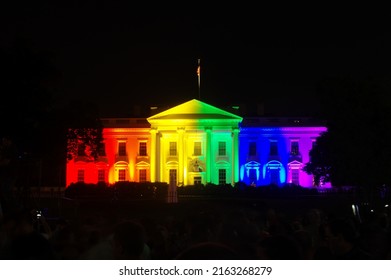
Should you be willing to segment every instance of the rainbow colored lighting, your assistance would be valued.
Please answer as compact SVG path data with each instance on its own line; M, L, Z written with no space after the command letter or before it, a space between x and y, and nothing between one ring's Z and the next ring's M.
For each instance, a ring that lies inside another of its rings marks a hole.
M195 99L189 101L154 115L145 120L125 119L118 120L106 119L107 126L103 130L103 135L106 155L93 162L88 162L82 156L67 162L67 186L75 182L95 183L102 181L111 184L120 181L135 181L166 182L170 184L182 185L207 184L234 184L240 181L252 186L261 186L273 184L281 186L287 183L295 183L307 187L312 187L312 176L306 174L302 168L309 159L309 152L315 140L327 128L320 126L270 126L262 123L249 125L239 116ZM144 121L145 125L138 125Z

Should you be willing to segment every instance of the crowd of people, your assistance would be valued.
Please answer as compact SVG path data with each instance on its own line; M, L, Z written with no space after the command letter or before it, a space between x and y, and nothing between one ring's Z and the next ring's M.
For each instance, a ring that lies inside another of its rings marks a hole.
M37 209L23 209L3 216L0 225L0 259L16 259L99 260L139 259L143 260L154 259L158 260L189 259L207 260L211 259L254 260L258 259L271 260L304 260L355 259L365 260L382 259L391 259L391 238L390 217L388 212L375 213L359 220L353 215L327 212L317 208L306 209L302 211L284 211L277 208L257 209L242 207L220 208L212 205L209 209L194 210L178 215L157 210L155 215L140 215L137 219L137 214L117 213L113 211L87 212L79 215L77 219L70 220L61 217L55 220L46 220L45 215L37 216Z

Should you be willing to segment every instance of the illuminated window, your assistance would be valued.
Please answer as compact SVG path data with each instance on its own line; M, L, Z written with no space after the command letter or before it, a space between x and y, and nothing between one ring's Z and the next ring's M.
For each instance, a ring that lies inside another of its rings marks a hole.
M140 142L139 145L139 156L147 156L147 143L145 142Z
M118 151L118 155L121 156L126 156L126 142L119 142Z
M147 180L147 170L145 169L140 169L139 172L139 182L146 182Z
M299 142L297 141L291 141L291 155L299 155Z
M105 179L105 171L104 169L100 169L99 171L98 169L98 182L103 182L107 181Z
M175 185L173 186L177 185L177 170L175 169L170 169L169 172L169 184L171 185Z
M226 183L226 169L219 169L219 185L225 185Z
M170 142L170 146L169 155L172 156L176 156L177 154L177 143L175 142Z
M194 142L194 155L197 156L201 155L201 142Z
M118 181L125 181L126 179L126 170L124 169L119 169L118 172Z
M85 170L83 169L79 169L77 173L77 181L80 182L84 182L85 174Z
M296 185L299 185L299 169L292 169L292 183Z
M256 156L257 152L256 154L256 142L250 142L249 145L249 156Z
M273 139L270 143L270 154L271 156L275 156L278 155L278 150L277 141L273 141Z
M226 142L220 141L218 143L218 155L221 156L225 156L226 154Z

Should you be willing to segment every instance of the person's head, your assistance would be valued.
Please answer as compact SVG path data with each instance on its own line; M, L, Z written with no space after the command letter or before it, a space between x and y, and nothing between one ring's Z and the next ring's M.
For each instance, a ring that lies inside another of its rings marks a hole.
M146 237L146 233L144 227L139 223L135 221L131 220L121 222L116 225L114 229L113 241L114 259L140 259L142 255L143 251L145 247Z
M282 235L272 235L262 240L258 244L257 253L259 259L274 260L299 260L304 259L303 251L299 244L297 240L290 236Z
M351 219L343 218L337 218L332 220L325 226L324 233L330 249L332 253L339 255L344 253L350 249L354 246L357 239L358 233L355 225Z
M4 216L3 223L4 228L7 232L10 237L14 238L28 234L34 231L33 223L33 219L31 215L31 210L27 209L23 209L21 210L13 211Z

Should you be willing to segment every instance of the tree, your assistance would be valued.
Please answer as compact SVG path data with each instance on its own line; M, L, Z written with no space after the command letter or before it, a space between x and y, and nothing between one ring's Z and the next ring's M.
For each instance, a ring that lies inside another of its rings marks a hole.
M84 156L86 160L94 161L98 156L103 144L102 133L103 128L97 106L93 102L80 99L72 99L62 107L53 112L53 118L47 123L48 127L47 132L51 134L45 137L51 137L51 144L48 148L45 156L46 160L48 173L48 181L63 185L65 184L65 172L66 162L80 155ZM55 175L49 178L50 173Z
M24 39L17 39L11 47L0 49L0 90L4 99L0 104L0 134L7 132L13 139L18 148L19 156L24 168L22 175L26 177L19 180L25 184L38 184L47 186L65 184L65 166L67 155L67 138L70 128L76 129L78 137L82 135L81 128L88 128L89 130L81 139L82 145L86 144L92 148L91 155L95 156L101 140L102 127L96 106L91 102L80 100L72 100L68 103L61 106L54 106L55 96L58 92L61 79L61 72L56 66L53 53L37 50ZM25 174L33 173L40 178L31 183L31 178Z
M84 156L87 160L92 161L96 160L98 157L103 144L102 132L103 128L97 108L91 103L80 100L74 100L70 103L70 107L67 113L67 120L65 129L67 130L66 136L67 148L67 152L66 157L68 161L78 156Z
M372 78L368 77L364 79L344 78L337 78L324 81L320 88L323 108L321 117L327 120L328 131L318 138L317 144L310 154L310 162L306 164L305 171L310 174L314 174L319 179L330 180L334 186L341 186L345 185L354 186L370 189L378 186L391 184L389 173L391 169L391 104L389 95L390 85L388 79Z
M307 173L314 176L314 181L315 185L319 186L326 182L330 182L331 178L330 179L331 159L331 152L328 145L329 143L329 139L330 133L324 132L318 137L315 145L310 152L310 162L306 163L303 170Z

